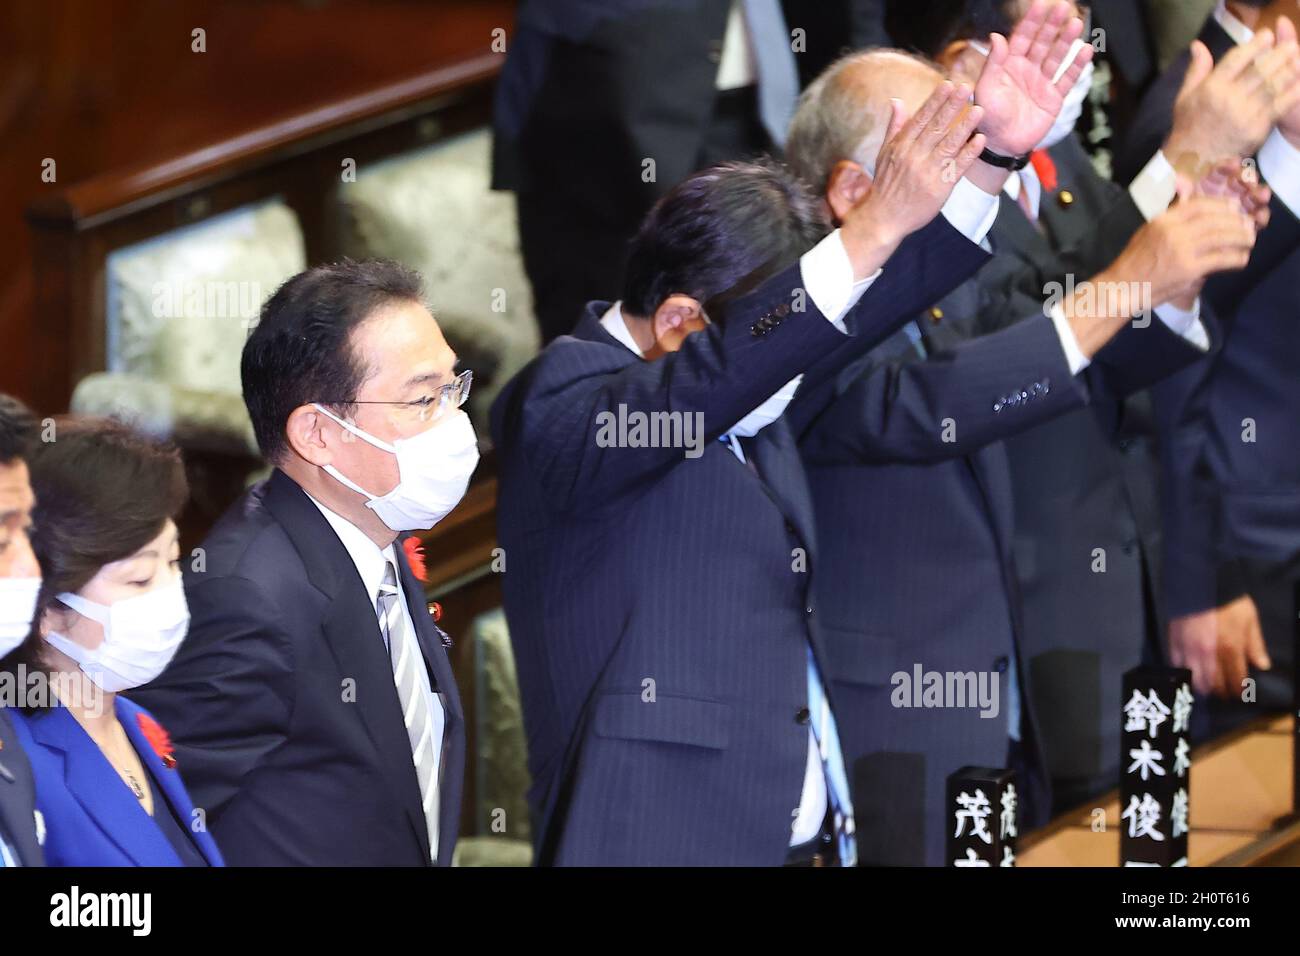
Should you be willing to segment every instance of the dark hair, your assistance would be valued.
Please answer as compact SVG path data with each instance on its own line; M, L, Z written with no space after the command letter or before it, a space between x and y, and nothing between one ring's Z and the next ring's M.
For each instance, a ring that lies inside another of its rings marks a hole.
M416 272L389 260L344 261L313 267L287 280L263 305L258 322L251 332L242 352L241 373L243 395L261 452L268 461L278 462L286 450L285 427L289 415L295 408L316 401L330 401L348 414L367 373L350 347L350 333L377 310L396 301L423 301L422 281Z
M689 294L719 318L724 303L748 292L762 280L796 260L831 229L824 209L808 188L782 165L767 161L724 163L696 173L677 185L652 208L631 243L622 299L630 315L648 317L672 294Z
M1012 7L1018 0L928 0L924 4L912 0L886 0L885 25L890 37L898 47L935 59L951 43L958 40L981 39L995 32L1009 36L1016 26Z
M154 440L121 423L107 419L60 419L55 422L55 440L35 446L29 460L32 487L36 497L31 542L41 569L42 579L31 631L26 640L0 663L0 668L14 673L20 663L30 670L41 669L39 623L44 613L56 604L58 594L79 591L107 564L129 557L158 535L168 519L178 515L189 493L182 460L174 446Z
M26 458L35 444L39 429L35 416L22 402L6 394L0 394L0 465L8 465L16 460Z

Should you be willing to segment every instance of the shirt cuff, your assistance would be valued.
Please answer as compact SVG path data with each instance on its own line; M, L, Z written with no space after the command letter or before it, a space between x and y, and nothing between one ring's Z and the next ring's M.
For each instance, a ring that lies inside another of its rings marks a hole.
M1276 196L1294 214L1300 216L1300 150L1293 145L1275 128L1258 153L1258 162L1261 175Z
M1158 151L1133 181L1129 188L1130 196L1145 219L1149 222L1165 212L1174 200L1177 192L1176 174L1163 151Z
M840 230L838 228L801 257L800 270L806 292L820 312L842 333L847 333L844 318L847 314L882 273L883 269L855 283L853 267L842 240Z
M1075 335L1065 315L1062 305L1058 303L1053 305L1049 311L1049 316L1058 335L1071 374L1076 375L1088 367L1091 363L1089 358L1082 352Z
M1155 314L1169 329L1184 339L1191 345L1203 352L1208 352L1210 344L1208 334L1200 318L1201 303L1199 297L1195 301L1191 310L1183 310L1168 302L1155 308Z
M962 176L957 183L942 209L943 216L957 231L977 245L982 244L995 222L999 208L999 195L991 195Z

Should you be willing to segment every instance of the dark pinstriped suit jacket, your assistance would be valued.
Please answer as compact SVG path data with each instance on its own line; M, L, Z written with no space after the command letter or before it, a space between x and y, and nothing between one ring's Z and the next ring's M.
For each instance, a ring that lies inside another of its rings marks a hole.
M995 333L967 340L952 326L952 317L975 314L983 274L944 300L945 328L924 324L928 358L922 361L901 333L840 375L836 400L800 436L817 515L821 559L817 595L848 769L854 784L860 860L883 865L941 865L944 842L943 804L946 776L965 765L1002 767L1007 764L1009 675L1027 644L1013 552L1013 483L1002 440L1056 426L1057 420L1091 401L1103 401L1192 360L1197 353L1157 320L1147 329L1126 328L1080 377L1072 376L1051 321L1040 313ZM911 674L918 663L926 671L999 674L999 713L983 718L977 708L907 709L893 706L894 673ZM1020 668L1022 742L1030 778L1020 780L1025 825L1043 823L1048 800L1038 722L1031 704L1032 676Z
M808 748L806 665L808 643L820 651L807 591L815 551L810 503L802 468L788 429L779 420L746 445L752 470L716 439L751 409L802 370L845 363L889 333L925 296L950 287L977 268L986 256L939 219L902 248L855 310L858 335L845 338L812 306L775 321L803 281L796 265L732 305L725 322L688 338L681 351L649 364L640 360L599 326L604 303L593 303L573 334L556 340L506 388L493 408L493 434L502 457L497 519L507 562L503 585L524 708L540 864L774 864L783 862L804 777ZM704 454L687 460L682 449L597 448L597 414L624 405L630 410L699 413L704 421ZM801 402L819 401L817 382L806 379Z
M17 863L26 866L44 865L43 851L38 842L35 824L35 793L33 775L27 758L18 743L16 732L4 710L0 708L0 769L0 823L0 836L17 854Z

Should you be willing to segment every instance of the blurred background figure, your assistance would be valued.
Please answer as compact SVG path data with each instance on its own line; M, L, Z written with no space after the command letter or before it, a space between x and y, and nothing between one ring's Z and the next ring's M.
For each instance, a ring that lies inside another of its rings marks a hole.
M568 0L529 0L521 5L496 97L493 186L516 193L522 249L544 342L571 331L589 299L613 299L619 291L629 241L650 206L689 173L714 163L779 151L800 89L843 51L883 40L881 0L619 0L598 4Z
M32 481L37 500L33 541L43 578L34 624L26 641L2 663L8 674L43 672L49 680L50 695L13 712L13 721L35 774L37 806L44 820L46 861L55 866L222 866L222 858L206 828L205 814L194 806L185 789L165 731L146 711L121 696L158 676L185 638L189 617L181 582L176 516L188 493L179 454L119 424L107 420L56 421L56 440L40 445L32 459Z

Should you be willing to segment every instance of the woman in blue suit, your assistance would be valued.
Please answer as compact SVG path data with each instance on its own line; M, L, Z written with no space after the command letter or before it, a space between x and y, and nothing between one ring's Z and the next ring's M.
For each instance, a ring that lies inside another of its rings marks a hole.
M145 711L120 695L157 677L183 641L190 620L179 573L179 542L174 518L188 497L179 454L117 423L96 420L58 422L56 441L38 447L29 463L36 502L32 543L44 574L31 635L1 663L29 692L23 708L9 712L35 777L37 809L44 821L46 863L56 866L222 866L221 856L184 787L164 729ZM32 693L34 671L48 678Z

